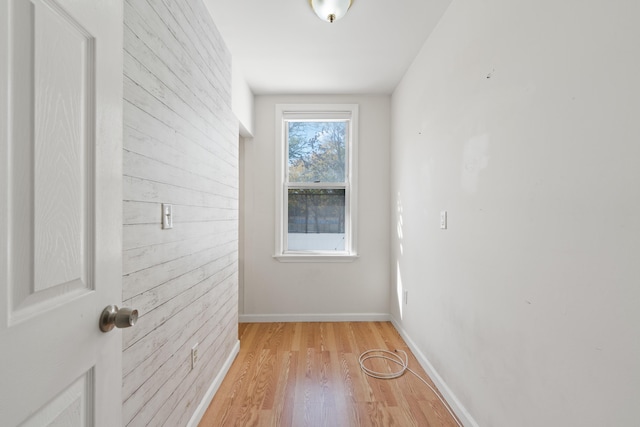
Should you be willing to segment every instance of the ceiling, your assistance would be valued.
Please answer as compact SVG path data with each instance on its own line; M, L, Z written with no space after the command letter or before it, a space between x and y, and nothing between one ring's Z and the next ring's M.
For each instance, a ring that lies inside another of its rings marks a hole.
M320 20L310 7L309 0L204 0L233 57L234 65L256 95L273 94L388 94L392 92L448 6L452 0L354 0L346 16L332 24Z

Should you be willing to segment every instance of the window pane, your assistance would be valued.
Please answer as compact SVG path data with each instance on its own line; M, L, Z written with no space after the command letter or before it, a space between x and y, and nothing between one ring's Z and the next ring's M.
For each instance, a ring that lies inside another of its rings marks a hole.
M288 251L345 251L345 189L288 189Z
M317 122L288 121L288 162L289 182L344 182L346 170L345 149L345 143L347 128L347 121Z

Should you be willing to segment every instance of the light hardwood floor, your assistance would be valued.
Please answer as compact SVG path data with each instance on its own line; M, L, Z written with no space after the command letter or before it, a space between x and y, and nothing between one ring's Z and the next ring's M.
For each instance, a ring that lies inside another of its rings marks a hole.
M409 372L396 379L386 380L369 377L361 371L358 360L363 351L378 348L392 350L401 349L409 353L409 367L433 384L390 322L353 322L319 323L275 323L239 324L241 350L201 422L199 427L220 426L328 426L335 427L358 426L457 426L456 422L431 390ZM398 366L383 360L374 360L369 366L379 371L398 370Z

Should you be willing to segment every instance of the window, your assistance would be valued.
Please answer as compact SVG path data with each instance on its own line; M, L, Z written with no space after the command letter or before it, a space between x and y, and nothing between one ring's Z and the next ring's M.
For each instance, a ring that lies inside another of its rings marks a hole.
M337 261L348 261L356 258L356 207L357 105L276 105L276 140L279 146L277 161L276 257L282 261Z

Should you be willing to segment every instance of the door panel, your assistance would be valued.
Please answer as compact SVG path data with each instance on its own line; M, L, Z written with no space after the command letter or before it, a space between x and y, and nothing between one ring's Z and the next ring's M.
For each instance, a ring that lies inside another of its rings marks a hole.
M77 427L92 425L91 403L93 402L92 394L93 372L87 372L63 391L59 393L49 402L41 408L40 408L20 427L40 427L44 426Z
M121 424L121 335L118 330L103 334L98 327L98 318L104 306L121 303L121 235L122 65L122 2L62 0L7 0L0 7L0 75L1 81L0 130L0 291L0 416L3 425L85 425L112 426Z
M36 292L75 283L74 287L92 288L86 273L91 271L88 261L92 259L91 246L87 244L88 236L93 234L93 217L90 213L92 190L93 155L95 119L93 102L95 90L93 51L94 40L78 22L60 10L38 4L35 8L31 22L33 26L35 58L34 71L35 101L31 109L34 113L34 212L34 283Z
M9 262L12 274L8 282L11 287L10 323L26 318L48 306L57 305L77 296L79 291L89 292L93 287L93 248L89 237L93 235L93 148L95 144L94 80L93 38L75 21L61 10L46 3L16 2L12 25L19 28L25 39L14 39L21 52L33 51L31 55L22 54L11 71L33 77L29 79L23 78L13 88L15 108L12 115L16 131L19 126L25 138L10 139L9 192L14 226L10 228L11 249Z

